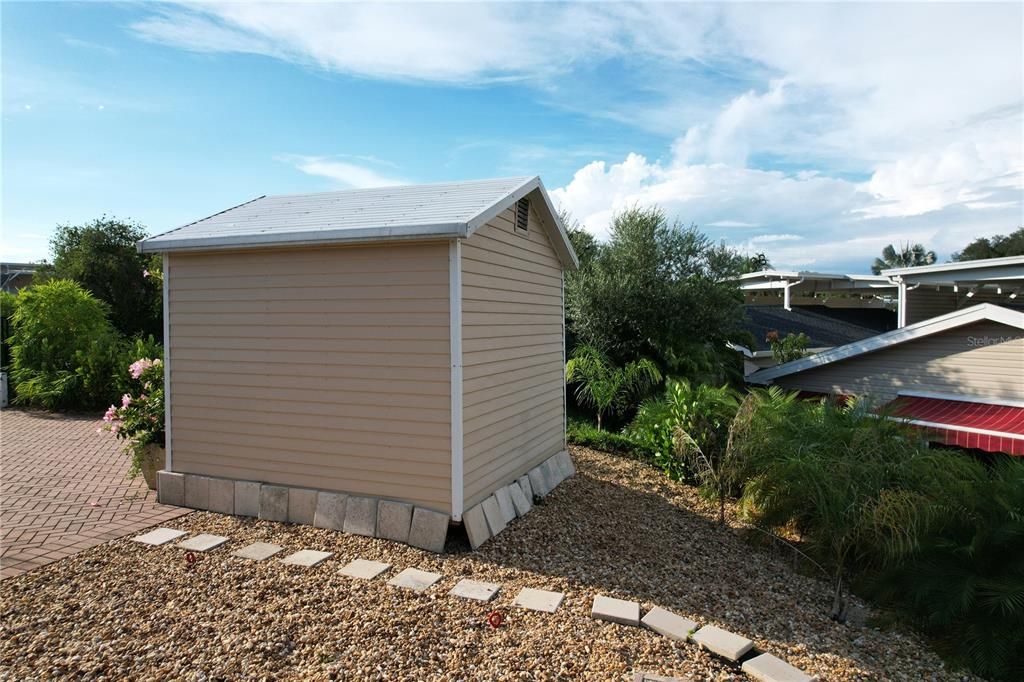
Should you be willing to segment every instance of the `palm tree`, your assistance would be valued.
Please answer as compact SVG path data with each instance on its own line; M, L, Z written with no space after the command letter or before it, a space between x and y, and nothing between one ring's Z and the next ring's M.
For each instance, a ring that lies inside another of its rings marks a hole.
M582 345L577 347L566 366L566 384L578 383L576 394L578 402L595 408L598 429L602 429L602 418L605 414L621 412L631 399L642 395L661 380L661 375L655 363L643 358L628 363L623 367L616 367L605 353L592 346Z
M923 266L935 263L937 259L935 252L928 250L920 243L914 244L907 243L899 247L899 251L891 243L883 249L881 258L876 258L871 268L874 275L878 275L885 269Z

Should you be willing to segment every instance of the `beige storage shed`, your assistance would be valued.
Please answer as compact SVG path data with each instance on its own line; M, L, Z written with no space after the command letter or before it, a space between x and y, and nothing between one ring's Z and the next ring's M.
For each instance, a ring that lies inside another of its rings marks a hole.
M140 251L163 253L167 415L166 465L161 480L162 499L187 505L228 511L227 490L235 482L231 513L259 513L246 489L266 502L282 488L291 492L289 521L315 517L318 493L331 492L430 510L460 522L464 513L565 450L563 272L579 265L566 233L539 178L533 177L262 197L138 243Z

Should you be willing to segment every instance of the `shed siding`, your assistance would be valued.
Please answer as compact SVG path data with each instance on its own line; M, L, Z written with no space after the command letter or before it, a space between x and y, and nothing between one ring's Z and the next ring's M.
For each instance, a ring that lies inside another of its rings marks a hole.
M171 255L169 283L171 396L173 464L176 471L349 492L410 501L450 513L451 487L448 244L443 243Z
M1024 400L1024 331L994 322L980 322L796 374L778 378L775 382L782 387L816 392L852 395L869 395L880 401L892 400L900 390L928 391L984 398Z
M484 499L491 492L564 448L564 379L562 295L562 267L540 221L531 207L526 235L514 230L514 208L508 209L475 232L462 246L463 390L464 438L464 495L467 508Z

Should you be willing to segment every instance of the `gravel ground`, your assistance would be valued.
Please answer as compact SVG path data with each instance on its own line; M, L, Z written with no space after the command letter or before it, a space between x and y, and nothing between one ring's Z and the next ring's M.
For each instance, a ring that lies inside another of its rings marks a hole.
M839 625L826 618L831 593L826 583L794 572L785 558L746 543L735 530L715 526L715 510L702 502L692 488L673 483L643 464L580 448L572 450L580 473L564 483L528 515L476 552L439 556L398 544L315 529L197 512L180 519L173 527L230 536L231 542L188 565L182 551L168 546L153 549L122 539L0 583L0 679L354 679L363 680L630 679L632 670L691 677L694 681L744 679L738 671L692 645L679 645L641 629L600 623L589 618L590 602L597 592L641 601L645 609L657 605L752 637L757 645L826 680L960 680L913 633ZM440 572L446 577L423 595L389 587L384 579L357 582L340 575L337 569L356 556ZM255 541L335 552L335 557L312 569L284 566L273 559L256 564L229 557L230 551ZM555 614L530 613L509 606L523 586L564 591L567 599ZM492 605L447 597L447 591L463 576L504 584ZM504 611L506 624L494 630L484 622L492 609Z

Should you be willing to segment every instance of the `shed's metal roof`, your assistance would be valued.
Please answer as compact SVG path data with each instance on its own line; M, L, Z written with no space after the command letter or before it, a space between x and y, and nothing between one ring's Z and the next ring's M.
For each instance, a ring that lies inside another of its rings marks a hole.
M567 267L575 267L577 262L570 243L539 177L535 176L299 194L263 196L173 230L140 241L138 247L141 252L161 252L383 241L436 238L464 238L519 199L529 195L537 198L541 215L556 251Z

